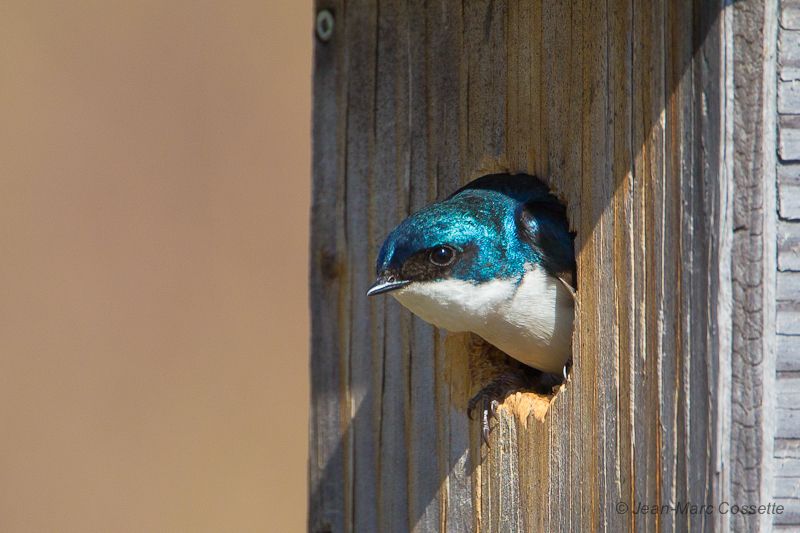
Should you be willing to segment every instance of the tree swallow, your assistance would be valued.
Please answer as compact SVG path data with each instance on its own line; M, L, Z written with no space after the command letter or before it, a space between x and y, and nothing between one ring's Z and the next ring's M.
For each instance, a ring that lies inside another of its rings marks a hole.
M570 357L574 310L575 261L573 243L564 208L541 181L530 175L495 174L476 179L443 201L432 204L405 219L385 239L377 259L377 279L367 295L391 293L400 303L427 322L453 332L473 332L525 365L546 373L561 374ZM493 400L492 415L497 404Z

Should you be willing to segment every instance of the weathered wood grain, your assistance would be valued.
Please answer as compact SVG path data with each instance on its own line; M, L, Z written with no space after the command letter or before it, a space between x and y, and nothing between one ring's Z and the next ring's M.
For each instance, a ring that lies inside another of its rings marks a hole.
M776 458L776 471L779 477L791 478L795 478L800 475L800 457L792 457L782 458ZM785 441L789 440L796 441L796 439L780 439Z
M786 371L800 372L800 336L783 334L777 334L777 364L776 368L779 372Z
M349 336L348 287L345 279L347 264L343 222L346 212L344 178L344 157L345 77L340 75L344 58L344 48L341 44L343 21L339 20L337 30L328 46L317 46L314 53L313 136L313 179L310 289L313 301L311 308L311 400L309 454L309 530L315 532L352 530L352 465L350 460L352 415L350 410L348 366L349 352L345 339ZM320 7L334 7L332 3L320 3Z
M775 355L773 347L776 258L775 156L776 102L777 80L774 76L776 65L768 59L775 56L777 2L742 2L733 3L733 46L734 62L733 117L733 178L734 182L732 272L733 297L732 319L730 459L732 463L730 501L767 501L771 496L770 469L774 439L774 403ZM734 531L769 529L772 521L768 516L747 516L738 514L727 517L727 525ZM782 59L793 57L781 49ZM782 157L794 154L783 150ZM786 141L781 132L780 143Z
M788 531L797 531L797 524L800 524L800 499L775 499L775 503L783 506L785 511L781 514L775 515L775 520L774 522L776 526L785 525L787 526Z
M784 271L800 271L800 222L782 221L778 225L778 269ZM778 294L779 299L782 295Z
M778 168L778 192L779 214L782 219L800 220L800 164L781 164Z
M782 28L788 30L800 30L800 3L796 0L781 0L781 10L780 19Z
M779 119L779 154L782 161L797 161L800 157L800 115L782 115Z
M797 478L776 477L775 484L775 489L774 493L776 498L800 500L800 483L797 483Z
M800 440L780 439L776 439L774 451L775 453L775 457L781 459L796 459L800 460ZM800 476L800 461L797 464L797 470L782 468L778 469L778 475L795 476Z
M800 302L800 272L784 271L777 274L777 299L780 300L790 302Z
M800 405L800 350L800 337L786 334L792 332L800 332L800 315L797 311L799 303L786 299L780 288L776 287L776 304L775 345L777 378L775 382L775 430L772 496L786 507L785 513L774 517L775 531L795 530L800 524L800 470L795 464L800 459L800 440L791 438L797 431L793 425L799 422L793 411ZM777 267L779 271L796 270L800 265L799 226L790 220L800 215L800 189L799 166L782 160L777 166L776 178L779 221L777 225ZM780 47L799 46L800 42L795 38L800 24L800 3L795 0L782 0L780 4L781 14L781 27L779 34ZM800 113L800 94L797 80L791 79L787 81L777 81L778 93L777 112L796 118ZM782 55L796 55L798 51L782 50ZM793 73L785 77L790 78L797 75L794 67ZM783 127L789 124L781 124L781 135L785 134Z
M789 336L800 335L800 303L796 300L779 300L776 305L776 330L779 335Z
M791 373L783 373L778 376L776 389L779 407L783 408L800 410L800 374L795 375Z
M779 53L778 58L778 62L781 80L788 81L800 79L800 31L792 31L786 30L780 32L780 36L778 46Z
M800 438L800 410L787 407L783 407L779 405L777 412L777 425L775 434L776 438L790 439L796 439ZM780 396L777 401L781 401Z
M778 85L778 111L782 114L797 114L800 109L800 80L792 80L788 81L780 81Z
M616 504L712 503L723 495L758 496L761 487L758 425L759 367L746 366L758 349L745 341L753 332L741 324L759 324L760 271L762 190L733 197L733 181L744 190L761 182L761 57L756 50L765 11L754 8L722 16L723 2L610 0L492 0L425 2L317 0L316 9L330 9L336 18L333 39L315 46L314 133L314 201L312 209L312 394L309 527L312 532L375 531L655 531L710 530L720 523L707 516L618 514ZM479 175L497 171L537 173L565 203L576 238L579 302L570 381L553 402L544 421L503 408L489 449L481 446L477 425L465 418L466 401L502 357L474 336L439 332L411 315L390 298L365 298L378 247L387 232L405 216ZM754 86L739 95L735 124L725 106L738 101L729 92L734 74ZM722 339L718 328L729 328L731 340ZM741 398L743 411L726 410Z

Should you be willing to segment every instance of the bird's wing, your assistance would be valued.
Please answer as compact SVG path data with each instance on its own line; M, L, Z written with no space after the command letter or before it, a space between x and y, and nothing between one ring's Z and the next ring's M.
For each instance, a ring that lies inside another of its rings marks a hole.
M521 240L528 243L540 258L544 268L552 275L574 290L576 283L574 249L573 245L574 235L569 230L565 208L551 196L522 203L515 214Z

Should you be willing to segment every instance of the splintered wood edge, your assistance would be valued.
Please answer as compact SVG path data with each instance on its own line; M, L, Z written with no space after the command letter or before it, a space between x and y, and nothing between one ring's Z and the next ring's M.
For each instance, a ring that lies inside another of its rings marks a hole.
M552 393L544 395L534 392L518 392L508 396L500 406L501 409L505 409L511 414L517 417L520 423L523 427L527 428L528 424L528 420L531 415L539 422L543 423L550 407L555 401L557 397L567 386L571 381L571 372L565 381L561 384L554 388Z
M449 333L444 341L449 358L448 370L451 391L456 393L451 395L451 401L458 403L460 407L466 408L466 403L473 394L477 393L481 386L497 374L501 364L508 356L476 335L468 333ZM568 376L567 382L558 386L549 394L541 394L530 391L512 393L504 399L499 408L517 417L521 426L527 428L531 414L538 422L543 422L552 403L570 380ZM469 371L457 376L453 369L462 365L469 366ZM468 379L469 385L464 385Z
M522 427L527 428L529 417L532 415L539 422L544 422L547 413L551 405L555 400L559 393L564 387L562 384L554 393L547 395L543 395L533 392L517 392L508 396L500 406L500 409L505 409L512 415L516 416Z

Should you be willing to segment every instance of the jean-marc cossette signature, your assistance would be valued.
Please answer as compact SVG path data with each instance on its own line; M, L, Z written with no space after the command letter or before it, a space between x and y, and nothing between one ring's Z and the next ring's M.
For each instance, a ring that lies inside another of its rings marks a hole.
M714 513L725 514L740 514L745 515L766 514L770 515L783 514L785 510L783 505L772 502L764 504L738 504L725 501L715 505L711 504L696 504L689 502L678 502L674 504L645 504L641 502L628 503L620 501L615 504L615 511L619 514L652 515L675 514L696 515L705 514L709 515Z

